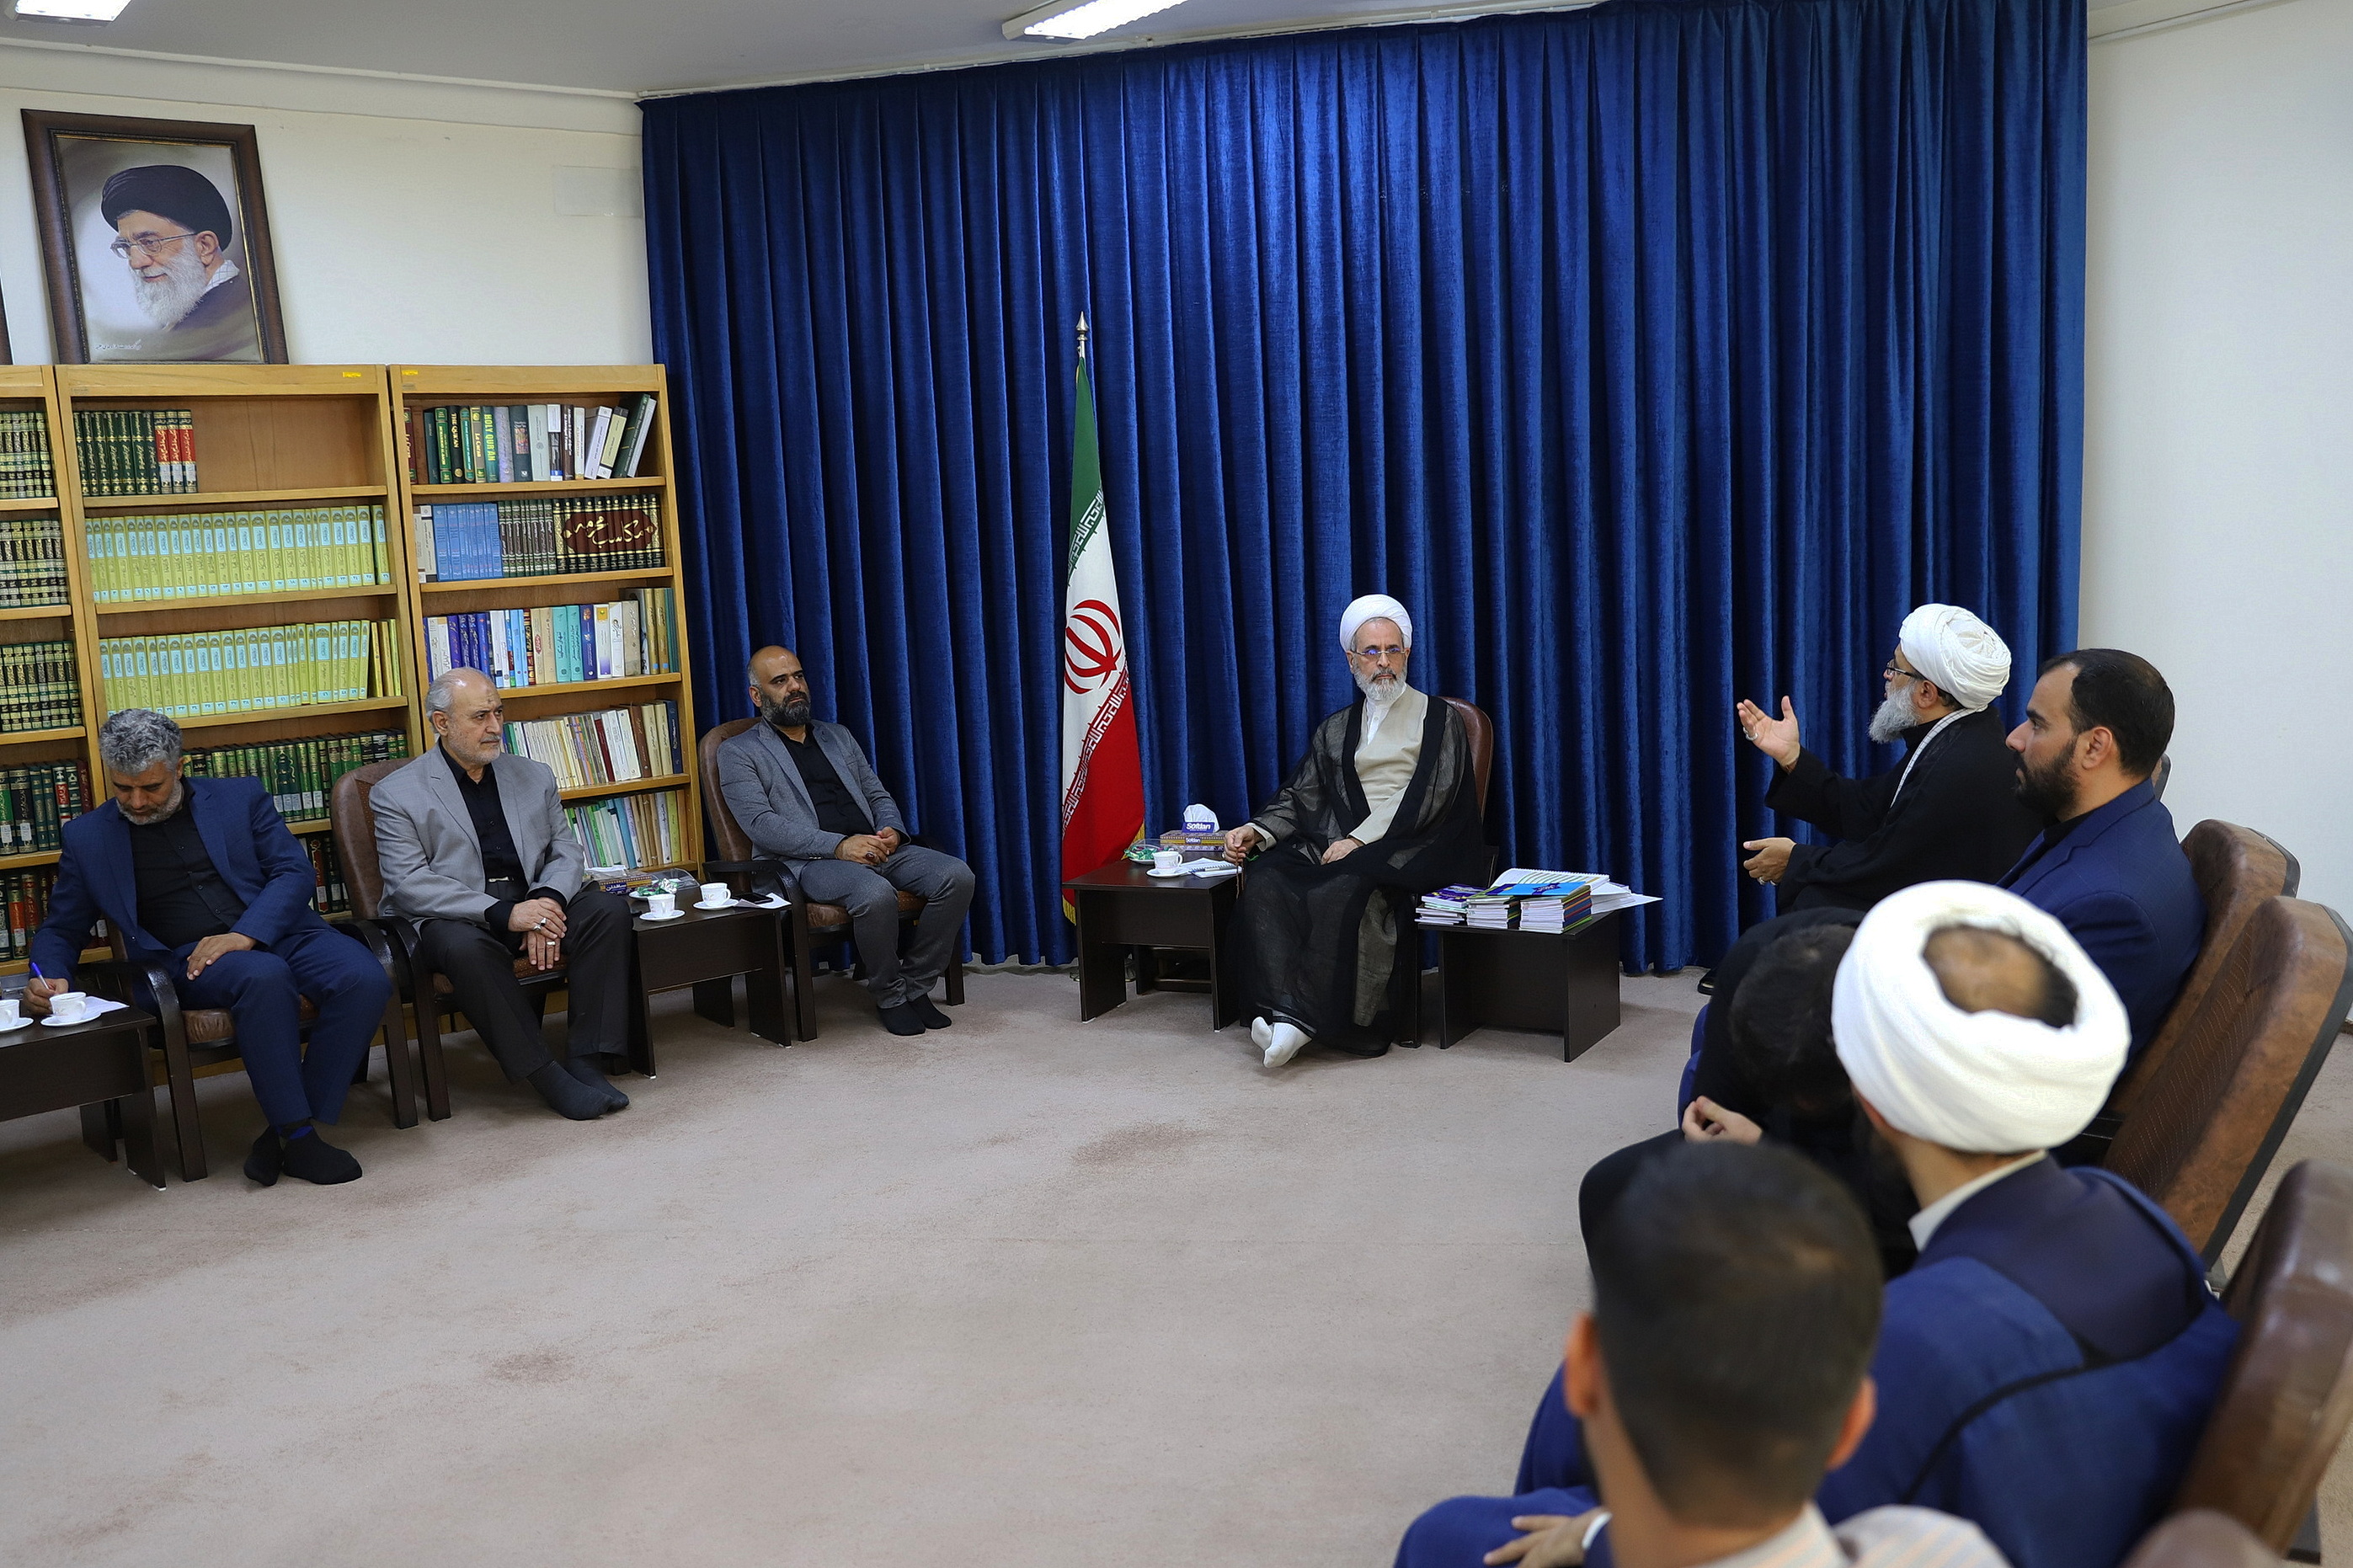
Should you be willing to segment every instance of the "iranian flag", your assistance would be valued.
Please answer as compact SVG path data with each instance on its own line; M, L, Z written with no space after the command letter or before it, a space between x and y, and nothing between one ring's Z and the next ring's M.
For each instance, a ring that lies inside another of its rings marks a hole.
M1143 836L1145 806L1140 755L1114 565L1110 545L1087 353L1088 324L1082 316L1079 330L1062 658L1062 875L1066 879L1099 868L1118 858ZM1072 901L1064 896L1065 914L1075 919Z

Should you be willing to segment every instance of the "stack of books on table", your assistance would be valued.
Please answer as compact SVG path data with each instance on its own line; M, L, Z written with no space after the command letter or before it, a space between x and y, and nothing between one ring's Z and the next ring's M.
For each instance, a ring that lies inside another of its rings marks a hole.
M1513 871L1488 887L1451 886L1423 896L1417 911L1417 923L1424 926L1560 932L1576 930L1594 917L1593 900L1595 889L1607 883L1599 874Z

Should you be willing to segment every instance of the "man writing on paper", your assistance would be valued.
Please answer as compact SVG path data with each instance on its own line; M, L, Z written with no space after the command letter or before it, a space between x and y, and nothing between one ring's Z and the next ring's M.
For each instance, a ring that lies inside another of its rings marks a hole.
M1991 707L2010 679L2010 651L1992 628L1966 609L1931 603L1916 609L1902 623L1897 647L1884 668L1885 696L1869 728L1873 742L1906 743L1904 765L1864 781L1841 779L1800 744L1799 721L1787 696L1778 720L1746 700L1736 710L1745 737L1778 764L1766 804L1839 837L1835 845L1802 845L1778 836L1745 843L1747 874L1759 882L1778 885L1782 912L1827 906L1867 910L1886 894L1918 882L1949 878L1993 882L2010 868L2048 819L2013 790L2015 763L2004 742L2004 726Z
M1361 698L1320 722L1294 774L1264 810L1227 835L1226 858L1238 863L1261 849L1240 893L1227 951L1265 1066L1282 1066L1318 1037L1364 1056L1387 1050L1384 1030L1401 986L1419 982L1415 965L1397 973L1398 894L1419 894L1453 882L1483 880L1487 867L1468 733L1458 713L1406 684L1413 623L1403 605L1386 595L1356 598L1341 616L1340 641Z
M417 922L419 955L450 982L459 1004L510 1079L526 1079L560 1115L583 1121L627 1107L628 1097L607 1079L596 1059L626 1050L635 936L625 900L600 888L583 888L586 854L564 812L554 774L544 763L504 751L502 701L488 676L464 666L438 676L426 693L426 714L438 743L382 781L373 792L385 912ZM567 1055L555 1058L543 1041L540 1021L514 974L518 958L542 972L567 963Z

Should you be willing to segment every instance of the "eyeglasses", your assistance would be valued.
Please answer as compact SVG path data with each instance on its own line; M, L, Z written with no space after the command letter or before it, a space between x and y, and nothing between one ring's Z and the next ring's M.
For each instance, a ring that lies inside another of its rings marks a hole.
M118 257L127 258L134 249L153 258L165 252L181 242L195 237L193 232L175 235L142 234L125 238L117 238L107 247Z
M1904 668L1890 662L1882 671L1883 679L1898 678L1908 680L1926 680L1930 679L1921 672Z
M1389 645L1385 647L1377 647L1355 651L1354 657L1370 662L1377 662L1385 658L1401 660L1407 657L1408 650L1404 646Z

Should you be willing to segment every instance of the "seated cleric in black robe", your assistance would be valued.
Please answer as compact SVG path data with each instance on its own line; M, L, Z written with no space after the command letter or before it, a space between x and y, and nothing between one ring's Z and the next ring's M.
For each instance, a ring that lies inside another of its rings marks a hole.
M1906 742L1903 766L1862 782L1839 777L1814 753L1802 748L1793 704L1784 696L1778 720L1745 700L1736 709L1744 735L1778 764L1765 804L1838 837L1840 843L1814 846L1776 837L1747 842L1745 868L1757 881L1778 885L1782 912L1831 906L1865 911L1894 890L1932 879L1999 880L2049 821L2045 815L2018 799L2003 721L1992 708L2010 679L2010 652L1992 628L1966 609L1934 604L1917 607L1903 623L1895 653L1885 669L1886 694L1869 728L1873 741Z
M1228 835L1227 858L1240 862L1260 845L1271 847L1251 862L1227 938L1227 961L1267 1066L1282 1066L1316 1038L1362 1055L1381 1055L1403 985L1419 983L1418 963L1397 963L1398 923L1415 896L1452 882L1482 880L1487 864L1467 731L1452 707L1412 689L1404 679L1412 637L1411 617L1398 600L1378 595L1357 598L1342 616L1341 634L1361 699L1320 722L1294 774L1263 811Z

